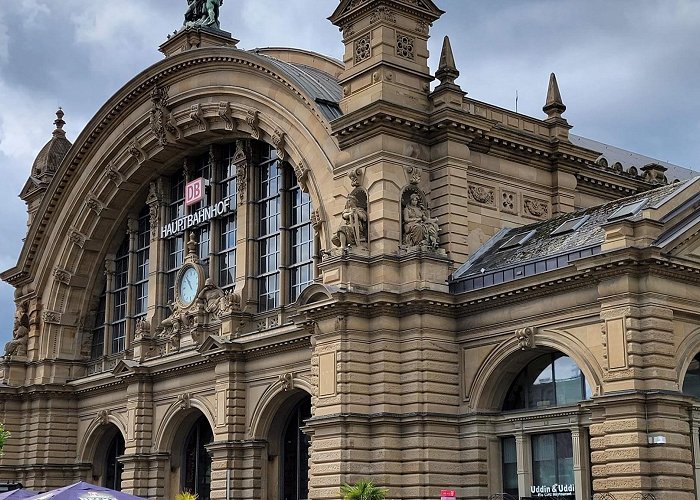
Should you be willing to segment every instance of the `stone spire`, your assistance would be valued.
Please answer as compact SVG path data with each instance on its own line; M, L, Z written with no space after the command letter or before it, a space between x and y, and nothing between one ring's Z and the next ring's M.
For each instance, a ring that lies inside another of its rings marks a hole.
M455 80L460 74L456 67L453 53L450 42L449 37L445 35L443 42L439 65L438 69L435 76L440 82L440 86L447 85L455 85Z
M60 137L65 138L65 132L62 127L67 123L63 119L64 113L61 107L59 107L56 113L57 119L53 122L56 127L52 134L54 138Z
M566 106L563 103L557 82L555 74L551 73L549 81L547 96L545 106L544 104L543 110L547 115L549 120L557 118L562 118L562 113L566 110Z

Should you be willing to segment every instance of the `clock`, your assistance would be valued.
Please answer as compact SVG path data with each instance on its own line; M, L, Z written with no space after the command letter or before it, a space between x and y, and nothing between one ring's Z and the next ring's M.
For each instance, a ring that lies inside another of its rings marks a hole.
M182 306L187 307L193 303L199 293L201 282L201 276L197 269L191 265L187 265L181 269L176 283L176 287L178 294L178 299Z

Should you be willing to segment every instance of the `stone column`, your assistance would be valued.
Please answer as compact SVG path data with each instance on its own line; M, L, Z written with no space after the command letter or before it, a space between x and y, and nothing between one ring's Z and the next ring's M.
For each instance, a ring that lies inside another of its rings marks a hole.
M518 431L515 435L516 442L517 464L518 486L518 490L521 496L530 496L530 489L532 484L531 467L531 447L529 438L523 431Z
M587 463L587 453L588 447L585 442L586 433L584 429L577 426L571 429L572 443L574 481L576 500L588 500L590 497L590 484Z
M266 465L263 456L266 442L254 440L247 441L218 441L206 446L212 458L211 499L248 499L253 500L267 497L263 493L263 469Z
M123 492L146 498L166 498L166 492L165 488L166 478L166 474L169 462L169 454L162 453L157 454L141 453L143 454L125 455L119 457L119 462L124 465L122 476L122 490Z

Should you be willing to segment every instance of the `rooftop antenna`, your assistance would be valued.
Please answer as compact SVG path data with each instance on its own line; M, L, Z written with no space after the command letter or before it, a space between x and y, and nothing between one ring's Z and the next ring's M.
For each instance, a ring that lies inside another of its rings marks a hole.
M518 110L518 91L516 88L515 95L515 111L517 114Z

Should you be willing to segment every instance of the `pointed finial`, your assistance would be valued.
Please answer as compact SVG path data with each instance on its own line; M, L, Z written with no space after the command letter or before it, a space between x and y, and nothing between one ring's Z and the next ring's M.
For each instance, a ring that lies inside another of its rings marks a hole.
M566 110L566 106L563 103L557 82L555 74L551 73L549 81L547 96L545 105L542 110L547 114L549 119L554 118L561 118L561 114Z
M66 122L63 119L64 113L61 107L59 107L56 113L57 119L53 122L56 127L53 133L54 136L65 136L65 131L62 129Z
M449 37L445 35L443 42L439 65L439 67L436 73L436 77L440 80L441 85L454 85L456 79L460 74L456 67L453 53L450 42Z

